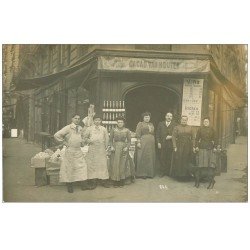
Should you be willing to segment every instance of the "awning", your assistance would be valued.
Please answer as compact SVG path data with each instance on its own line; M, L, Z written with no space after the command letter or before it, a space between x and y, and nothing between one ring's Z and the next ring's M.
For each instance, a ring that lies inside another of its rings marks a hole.
M54 83L56 80L73 73L82 68L85 67L85 63L86 64L91 60L87 60L77 65L71 67L59 72L52 74L40 77L26 79L22 79L18 78L15 80L15 86L16 86L15 90L17 91L33 89L42 87L47 86Z

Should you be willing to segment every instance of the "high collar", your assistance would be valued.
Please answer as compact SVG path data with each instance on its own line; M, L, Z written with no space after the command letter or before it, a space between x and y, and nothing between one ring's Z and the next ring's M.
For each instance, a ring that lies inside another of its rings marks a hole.
M73 123L71 123L70 126L71 127L69 128L76 129L77 125L78 127L80 126Z
M201 126L206 129L210 128L210 126L203 126L205 125Z

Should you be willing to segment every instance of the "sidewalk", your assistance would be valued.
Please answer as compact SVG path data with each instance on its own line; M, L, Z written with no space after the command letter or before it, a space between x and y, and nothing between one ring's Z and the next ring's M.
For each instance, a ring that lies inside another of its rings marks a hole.
M238 137L236 143L228 146L228 172L215 177L216 182L213 190L206 190L208 183L202 183L199 189L195 188L193 182L188 182L182 183L168 177L150 179L144 180L138 179L134 184L120 188L108 188L98 187L94 190L88 191L81 191L79 187L76 187L73 194L67 193L65 186L47 186L36 188L34 185L34 169L30 168L30 158L42 149L36 145L19 139L3 139L3 145L5 153L3 160L3 198L5 202L243 202L247 200L247 180L246 176L247 164L247 137Z

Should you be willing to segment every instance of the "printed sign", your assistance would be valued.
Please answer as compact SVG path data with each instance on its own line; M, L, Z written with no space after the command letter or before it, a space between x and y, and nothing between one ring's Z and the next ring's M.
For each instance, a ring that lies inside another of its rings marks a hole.
M184 80L183 89L182 110L182 115L187 115L188 117L188 125L195 126L200 126L201 124L201 115L202 101L203 87L203 83L204 79L195 79L185 78Z

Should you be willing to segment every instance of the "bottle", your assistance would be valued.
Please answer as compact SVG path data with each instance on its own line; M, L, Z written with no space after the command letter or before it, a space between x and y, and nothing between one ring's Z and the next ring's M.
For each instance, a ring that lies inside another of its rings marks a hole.
M106 101L104 99L103 108L103 112L106 112Z
M122 103L122 111L125 112L125 104L123 100Z
M119 109L119 105L118 101L115 101L115 117L119 116L118 115Z
M111 111L112 109L112 101L110 101L109 104L109 110L107 111Z

